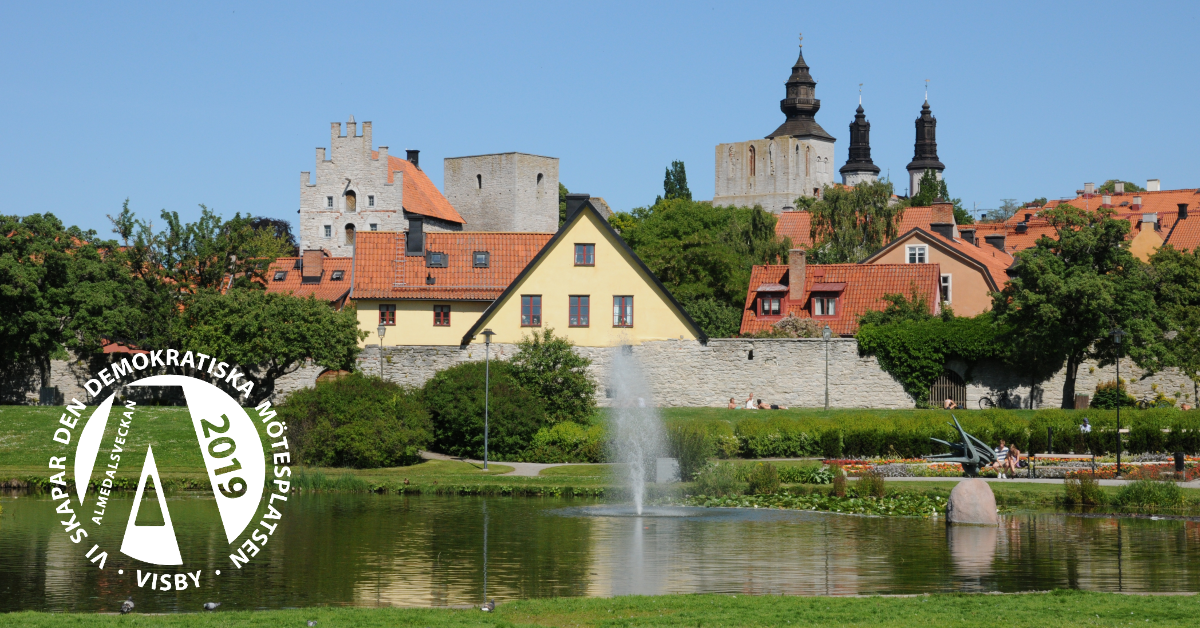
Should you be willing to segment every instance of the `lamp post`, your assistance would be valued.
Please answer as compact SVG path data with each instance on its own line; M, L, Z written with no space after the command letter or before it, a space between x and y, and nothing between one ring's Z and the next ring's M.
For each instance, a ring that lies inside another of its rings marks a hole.
M829 342L833 332L828 324L821 331L825 346L825 402L824 404L825 410L829 410L830 405L829 400Z
M488 470L488 418L490 383L490 346L491 338L496 333L489 329L485 329L481 332L485 339L485 422L484 445L484 470Z
M381 377L382 380L384 376L383 340L386 332L386 326L381 324L377 328L377 334L379 338L380 346L380 355Z
M1116 376L1117 396L1118 398L1116 418L1117 424L1117 438L1116 477L1119 477L1121 472L1121 453L1122 447L1120 413L1121 402L1123 401L1124 392L1121 386L1120 372L1119 370L1121 354L1120 347L1122 340L1126 333L1118 327L1114 327L1111 333L1117 349L1116 372Z

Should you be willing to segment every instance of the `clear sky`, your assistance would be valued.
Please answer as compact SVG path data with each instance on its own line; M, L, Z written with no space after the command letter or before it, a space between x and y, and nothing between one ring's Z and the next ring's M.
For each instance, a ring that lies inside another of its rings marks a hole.
M156 217L163 207L194 219L200 202L228 216L239 211L294 220L299 202L300 172L314 167L314 147L328 146L330 121L373 121L375 141L397 154L420 148L422 168L441 187L443 157L519 150L559 158L561 181L573 191L602 196L620 211L649 203L661 192L664 168L673 160L684 160L695 199L712 198L715 144L764 137L784 120L778 108L801 31L822 107L816 120L836 138L837 168L844 164L859 82L872 132L873 159L903 192L926 78L949 192L970 207L995 208L1002 198L1068 197L1088 180L1161 178L1164 188L1200 187L1197 152L1200 147L1200 3L1110 2L737 2L667 4L642 2L483 4L449 2L332 4L127 3L121 6L8 3L0 45L0 110L5 126L0 162L1 212L12 214L52 211L69 223L110 233L105 214L117 211L126 196L140 216Z

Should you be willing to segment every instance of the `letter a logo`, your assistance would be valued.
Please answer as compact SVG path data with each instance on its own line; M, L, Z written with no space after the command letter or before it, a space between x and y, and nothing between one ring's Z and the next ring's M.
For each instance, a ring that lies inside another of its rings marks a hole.
M138 560L159 565L182 565L182 560L153 453L152 447L148 447L147 454L137 489L132 511L129 517L121 548L122 553ZM140 526L136 524L137 517L143 498L147 477L152 478L164 522L162 526L150 525Z

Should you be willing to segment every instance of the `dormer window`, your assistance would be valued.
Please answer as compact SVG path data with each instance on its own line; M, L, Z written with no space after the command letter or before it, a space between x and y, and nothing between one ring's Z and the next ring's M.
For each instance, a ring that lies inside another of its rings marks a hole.
M426 257L427 267L432 268L444 268L448 266L448 257L446 253L429 251Z
M331 281L342 281L344 277L344 270L334 270L331 274Z
M473 267L478 268L488 268L490 265L490 253L486 251L475 251L473 254Z
M836 317L838 309L838 295L835 293L824 293L826 294L813 293L812 300L811 310L813 318L822 317Z
M288 275L287 271L277 271L274 273L273 280L276 281L284 281Z
M759 316L781 316L781 311L782 295L778 294L760 294L759 299Z

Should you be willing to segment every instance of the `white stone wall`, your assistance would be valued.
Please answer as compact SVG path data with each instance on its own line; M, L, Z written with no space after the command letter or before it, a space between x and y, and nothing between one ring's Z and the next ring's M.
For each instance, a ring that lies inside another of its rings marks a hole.
M1010 395L1012 407L1030 408L1031 383L1029 378L1015 372L1005 365L994 362L982 362L971 370L966 389L968 409L976 409L981 397L986 396L998 402L1002 392L1007 391ZM1197 385L1178 369L1169 368L1149 376L1126 357L1121 363L1121 378L1126 381L1127 391L1137 399L1153 399L1159 390L1169 397L1178 393L1179 402L1187 402L1195 406ZM1095 362L1084 362L1078 371L1075 389L1077 394L1085 394L1092 397L1099 382L1113 380L1116 376L1115 364L1099 368ZM1033 408L1061 408L1065 368L1049 379L1033 387ZM966 373L966 364L952 362L949 367L961 375Z
M794 205L795 199L801 196L814 196L814 191L835 183L834 142L807 138L780 137L717 145L715 152L715 188L713 205L758 206L777 214L785 206ZM754 168L750 164L751 146L754 148Z
M521 153L503 153L451 158L444 159L444 185L446 198L466 220L465 230L472 231L533 232L550 233L558 229L558 159Z
M868 172L849 172L842 175L842 184L848 186L852 187L863 182L872 183L876 181L877 177L874 173Z

